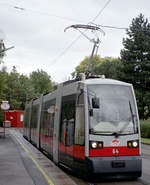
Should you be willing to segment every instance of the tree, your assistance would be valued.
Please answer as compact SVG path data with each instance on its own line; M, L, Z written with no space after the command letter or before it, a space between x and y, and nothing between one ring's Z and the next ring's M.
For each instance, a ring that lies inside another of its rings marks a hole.
M3 51L5 48L3 40L0 40L0 65L2 62L2 60L5 54L5 52Z
M13 109L18 110L23 110L25 106L26 96L27 93L29 80L28 77L24 76L25 75L20 75L17 71L15 66L14 65L12 70L5 81L5 85L6 87L4 91L3 91L5 94L5 99L9 101L11 107L9 108Z
M24 75L18 73L16 68L14 65L13 68L11 72L9 73L8 74L7 69L8 68L4 67L0 70L0 105L2 101L5 100L9 101L10 107L10 109L19 110L24 110L25 106L25 102L28 100L30 100L36 96L40 96L40 94L50 91L53 89L53 86L56 86L56 83L51 81L51 79L50 77L45 71L41 70L33 71L30 75L30 77L28 77ZM0 111L0 123L2 123L4 119L4 113L1 109Z
M119 58L116 58L106 57L100 60L102 61L97 65L95 70L96 74L104 74L106 78L114 79L119 80L120 80L120 76L123 74L121 74L122 64Z
M51 91L52 91L53 87L52 88L52 83L51 78L45 71L41 70L38 69L37 71L33 71L30 75L30 85L33 89L33 93L34 92L36 96L38 96L43 93L45 93Z
M5 100L6 100L6 93L5 95L4 91L6 88L6 82L8 75L6 67L3 67L0 71L0 105L2 101ZM0 109L0 122L1 124L4 120L4 111Z
M5 99L5 96L4 91L6 88L6 80L8 77L7 69L8 68L4 67L0 70L0 102Z
M148 92L150 91L150 24L148 23L148 19L144 19L144 15L140 14L139 16L133 19L129 29L127 29L127 38L124 38L123 41L124 49L121 50L121 59L123 63L124 67L123 70L125 75L123 76L123 80L127 82L132 83L136 91L136 95L139 109L139 114L141 119L148 118L150 115L150 110L148 102L149 102L150 97Z
M98 75L105 75L106 78L119 79L120 79L120 73L122 66L122 64L119 58L113 58L109 57L101 58L101 57L96 55L96 56L93 57L93 62L92 60L94 68L92 69L94 69L94 73ZM74 77L80 73L85 72L86 72L88 67L89 57L87 57L82 61L81 61L80 65L78 65L75 69L75 70L72 74L73 78Z
M84 57L86 58L82 61L80 63L75 69L75 70L72 74L73 79L75 77L79 74L87 71L88 70L88 66L90 57ZM96 54L93 58L92 62L94 67L95 65L96 67L97 63L101 62L100 61L100 57L97 55ZM95 66L94 68L94 73L95 71Z

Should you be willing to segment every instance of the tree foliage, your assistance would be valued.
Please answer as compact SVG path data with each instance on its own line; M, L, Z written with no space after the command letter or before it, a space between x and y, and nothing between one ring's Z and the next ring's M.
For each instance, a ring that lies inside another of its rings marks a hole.
M4 48L5 48L3 40L0 40L0 65L2 62L2 60L5 54L5 52L3 52Z
M15 110L24 110L26 101L38 96L41 94L52 90L54 82L53 84L50 77L46 72L45 72L42 70L38 70L31 73L29 78L26 75L18 74L15 65L10 73L7 72L7 68L5 67L3 67L0 71L0 105L2 101L5 100L9 101L10 107L10 109ZM0 121L1 123L4 119L3 114L4 116L2 109L0 112Z
M101 58L102 57L95 55L97 56L94 56L92 61L93 65L93 70L95 74L100 75L105 75L106 78L119 79L120 79L120 72L122 68L122 64L119 58L113 58L109 57ZM89 58L91 57L86 57L75 69L75 70L72 74L73 78L74 77L80 73L85 72L86 72L88 68Z
M150 103L149 105L150 97L150 46L150 24L147 19L146 20L142 14L139 15L139 16L133 19L129 29L127 29L127 38L124 38L123 41L124 48L121 52L121 59L123 63L124 66L123 71L125 75L123 76L123 80L127 82L132 83L134 87L136 90L136 94L138 105L140 118L145 119L149 117L150 117Z
M30 84L33 89L33 90L35 94L35 95L39 96L40 94L48 92L52 90L53 89L52 84L51 78L45 71L41 70L38 69L37 71L33 71L30 75Z

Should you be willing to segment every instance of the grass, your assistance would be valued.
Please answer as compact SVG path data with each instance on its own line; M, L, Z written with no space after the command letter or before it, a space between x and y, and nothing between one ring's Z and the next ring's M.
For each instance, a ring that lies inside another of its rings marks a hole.
M150 120L140 120L140 123L143 124L150 124Z
M140 120L141 130L141 137L144 138L150 138L150 120Z
M150 138L141 138L141 142L143 143L150 144Z
M150 134L150 120L140 120L141 128L141 142L143 143L150 144L150 136L149 138Z

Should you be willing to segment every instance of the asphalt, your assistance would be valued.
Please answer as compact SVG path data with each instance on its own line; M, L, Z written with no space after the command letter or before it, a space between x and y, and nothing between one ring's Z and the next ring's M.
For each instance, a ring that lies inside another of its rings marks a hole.
M0 134L1 132L0 136L0 185L73 185L77 184L75 183L62 171L34 147L23 138L21 134L13 129L6 129L6 136L7 137L3 138L2 128L0 128Z
M36 182L38 179L39 183L38 184L44 185L48 185L48 184L42 176L40 172L35 166L31 159L30 158L27 153L25 153L23 149L21 147L11 135L7 133L5 138L1 137L0 140L0 185L34 185L38 183Z

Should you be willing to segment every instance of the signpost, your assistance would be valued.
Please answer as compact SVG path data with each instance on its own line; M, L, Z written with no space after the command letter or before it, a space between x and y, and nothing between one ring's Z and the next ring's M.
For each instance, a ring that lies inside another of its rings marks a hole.
M5 111L8 110L9 110L10 106L8 102L9 101L2 101L1 108L1 109Z
M4 109L4 114L5 116L5 111L8 110L9 110L10 106L8 102L9 101L2 101L1 108L3 111ZM4 126L3 124L4 130L4 139L5 137L5 121L7 120L4 120Z

